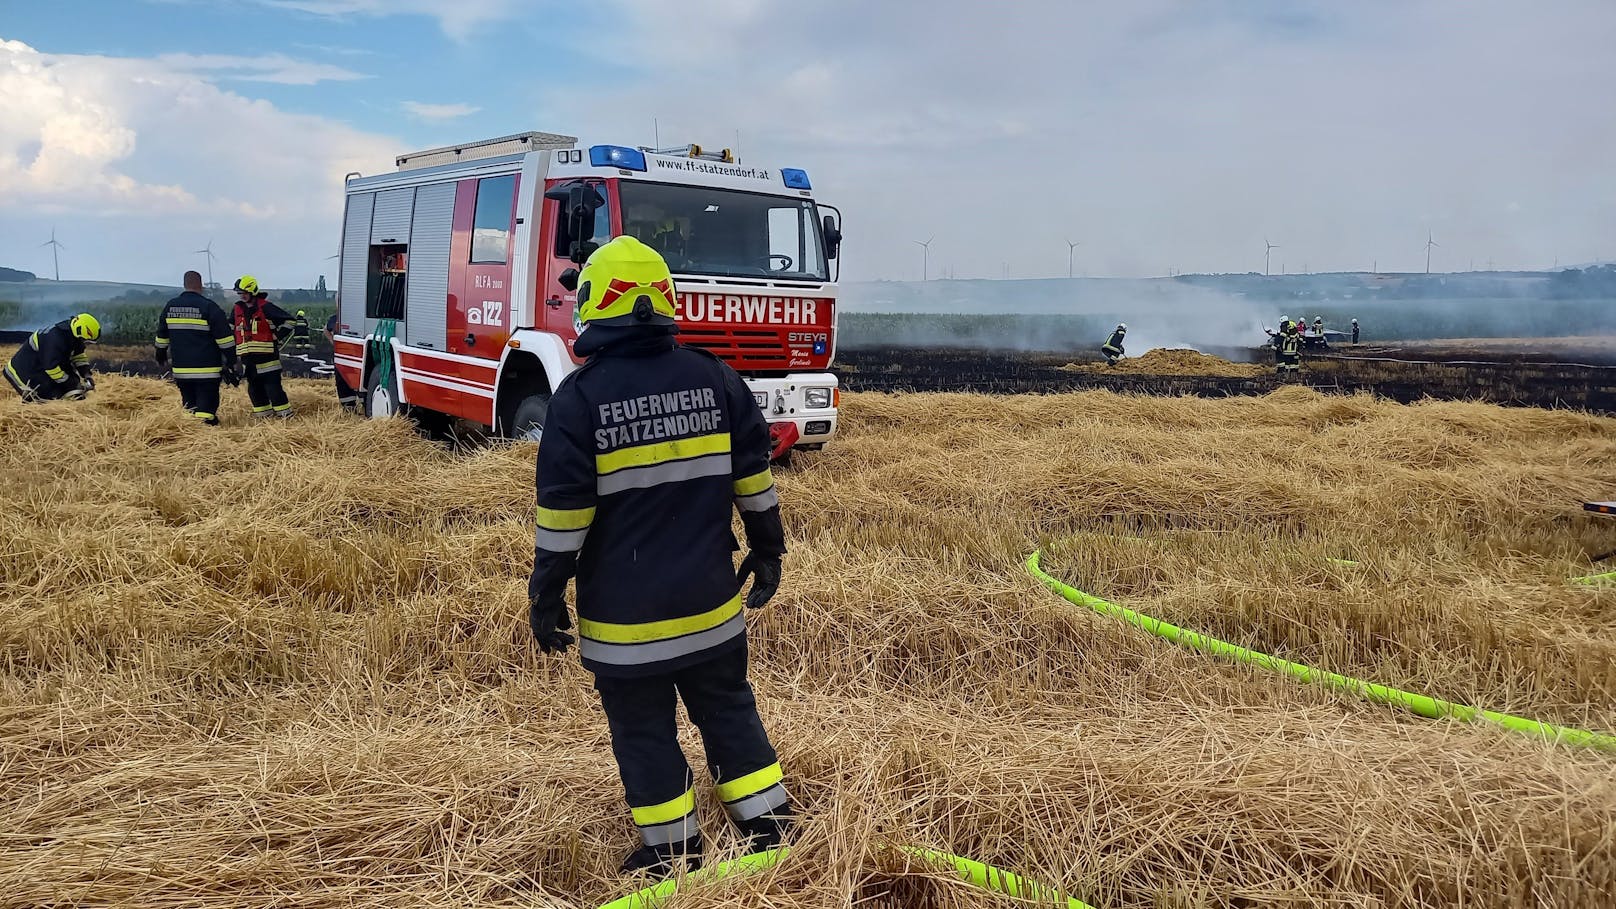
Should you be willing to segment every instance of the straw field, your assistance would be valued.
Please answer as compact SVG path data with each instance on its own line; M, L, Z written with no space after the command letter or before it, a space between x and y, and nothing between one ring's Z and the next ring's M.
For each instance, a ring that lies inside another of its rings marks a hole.
M1226 639L1377 681L1585 728L1616 730L1616 594L1564 582L1616 542L1616 531L1576 512L1579 498L1616 494L1616 419L1454 402L1407 406L1287 388L1264 398L1174 399L1091 392L1052 396L846 395L844 437L778 475L791 550L780 595L750 619L754 685L804 817L798 849L774 872L692 888L678 906L1003 906L887 845L929 845L1025 872L1103 909L1220 906L1608 906L1616 902L1616 755L1567 748L1475 725L1426 720L1184 651L1065 603L1023 574L1020 558L1044 544L1046 569L1077 587ZM236 391L215 431L184 418L171 385L110 375L85 405L0 406L0 906L301 907L595 906L638 886L614 871L633 839L590 679L572 656L542 658L530 644L522 598L531 555L531 445L452 453L416 438L403 423L365 423L337 414L326 382L290 381L297 419L251 425ZM711 860L733 846L708 789L699 788Z
M1189 349L1158 348L1149 350L1140 356L1122 358L1114 367L1102 363L1072 363L1061 366L1063 370L1090 373L1112 373L1133 375L1251 377L1272 374L1274 368L1255 363L1234 363L1222 358Z

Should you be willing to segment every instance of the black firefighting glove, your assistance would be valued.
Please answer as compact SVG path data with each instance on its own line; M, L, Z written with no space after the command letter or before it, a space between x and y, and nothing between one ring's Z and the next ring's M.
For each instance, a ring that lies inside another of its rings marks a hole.
M755 609L764 606L778 590L782 569L780 557L763 555L753 552L744 557L737 572L737 581L744 586L749 575L753 582L745 604L748 609Z
M155 360L158 365L166 365L168 361L168 350L165 348L155 348Z
M81 376L79 389L86 392L93 391L96 387L92 376L86 372Z
M238 387L241 380L241 374L240 367L236 364L231 364L224 367L221 371L221 378L224 382L232 387Z
M565 632L572 624L565 600L564 589L546 591L538 589L538 577L530 578L529 591L530 625L535 641L544 653L564 653L573 642L573 637Z

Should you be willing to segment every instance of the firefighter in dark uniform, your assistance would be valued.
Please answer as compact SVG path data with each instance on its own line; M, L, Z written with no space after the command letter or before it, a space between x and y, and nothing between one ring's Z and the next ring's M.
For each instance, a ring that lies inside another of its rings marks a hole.
M1277 373L1282 377L1295 374L1299 371L1301 338L1301 332L1297 322L1286 320L1281 329L1277 358Z
M207 425L219 426L220 383L225 380L233 386L238 384L236 341L230 322L218 304L204 295L201 274L189 270L183 277L184 292L166 304L159 317L155 338L155 358L158 364L172 363L171 370L185 410Z
M1102 352L1106 359L1108 365L1114 366L1118 360L1124 355L1123 343L1127 329L1126 323L1119 323L1102 348Z
M290 417L291 406L282 385L282 368L277 351L282 328L292 317L267 299L267 293L261 292L256 278L244 274L234 285L239 300L232 312L237 351L244 368L252 412L255 417Z
M348 383L340 371L335 368L334 337L339 324L338 315L334 313L327 321L324 332L328 342L333 344L333 372L335 379L336 390L339 403L344 410L357 412L359 408L359 399L357 394Z
M1351 321L1351 342L1358 345L1360 337L1360 329L1357 318L1353 318Z
M98 319L87 313L79 313L48 328L32 332L2 371L7 381L26 402L66 399L81 400L94 386L85 345L99 341L101 331Z
M294 347L299 350L312 350L313 346L309 323L305 311L299 309L291 322L293 326L291 336Z
M763 607L777 590L785 547L779 505L769 468L768 424L741 378L713 354L675 341L673 286L666 261L654 250L626 234L593 252L578 279L579 318L587 325L573 348L588 361L560 384L550 402L538 456L535 566L529 584L530 622L543 651L563 651L572 641L563 591L574 573L582 663L594 674L627 800L642 843L623 863L622 870L666 874L700 866L702 848L692 776L677 739L676 700L681 698L701 734L716 793L753 853L780 845L792 813L777 756L760 721L748 679L743 581L753 579L745 608ZM730 527L732 510L738 507L749 547L737 576L732 554L740 548Z

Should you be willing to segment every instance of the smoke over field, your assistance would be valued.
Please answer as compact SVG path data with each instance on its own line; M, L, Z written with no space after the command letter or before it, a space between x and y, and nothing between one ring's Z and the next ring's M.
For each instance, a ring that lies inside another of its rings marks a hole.
M1616 334L1616 278L1607 279L1602 268L1596 281L1537 274L1514 275L1404 276L1331 275L1265 279L1261 276L1187 276L1175 279L1113 280L945 281L851 285L844 288L839 345L847 348L893 346L964 346L1049 351L1096 349L1119 321L1129 324L1127 349L1140 352L1162 347L1235 348L1262 344L1264 326L1275 327L1281 315L1311 320L1322 315L1327 329L1348 332L1352 318L1359 319L1366 340L1454 338L1525 338Z

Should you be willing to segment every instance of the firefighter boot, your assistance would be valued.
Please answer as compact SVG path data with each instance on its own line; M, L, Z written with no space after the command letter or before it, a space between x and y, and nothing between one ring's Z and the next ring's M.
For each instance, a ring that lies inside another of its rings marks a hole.
M772 813L748 820L734 822L743 837L743 854L752 854L775 849L782 845L790 831L792 824L792 809L790 803L779 805Z
M698 834L680 843L657 845L643 845L625 859L620 869L624 874L645 870L659 877L671 877L681 869L688 873L698 870L702 864L702 837Z

